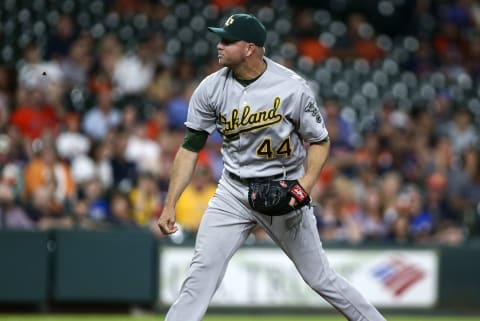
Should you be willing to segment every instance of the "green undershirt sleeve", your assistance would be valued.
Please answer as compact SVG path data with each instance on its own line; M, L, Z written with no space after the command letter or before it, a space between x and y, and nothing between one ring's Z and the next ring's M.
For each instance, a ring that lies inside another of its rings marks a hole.
M208 132L204 131L194 130L190 128L187 128L187 132L185 135L184 140L182 146L183 147L188 150L194 152L199 152L205 145L209 135Z

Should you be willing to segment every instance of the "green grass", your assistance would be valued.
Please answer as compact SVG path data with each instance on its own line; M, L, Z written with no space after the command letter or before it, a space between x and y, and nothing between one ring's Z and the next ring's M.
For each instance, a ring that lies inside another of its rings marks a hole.
M87 314L77 315L23 315L17 314L13 315L4 315L0 314L0 321L93 321L97 320L102 321L159 321L163 320L163 316L159 314L158 315L140 316L118 315L91 315ZM345 319L339 316L314 316L276 315L219 315L215 314L206 317L203 321L345 321ZM480 317L440 316L418 316L397 316L387 317L388 321L464 321L480 321Z

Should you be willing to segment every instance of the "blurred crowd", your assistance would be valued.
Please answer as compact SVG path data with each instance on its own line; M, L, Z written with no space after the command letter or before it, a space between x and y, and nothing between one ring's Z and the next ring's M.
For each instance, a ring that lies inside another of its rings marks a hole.
M116 228L148 229L160 238L164 237L156 226L156 221L161 212L174 156L182 142L189 99L200 79L219 68L214 55L200 65L187 56L167 54L165 35L161 29L137 38L134 46L128 46L114 33L109 32L96 39L90 31L79 27L73 14L63 14L56 16L55 25L44 43L31 42L22 47L16 64L0 64L0 229L93 229ZM446 88L435 91L430 99L416 100L407 108L402 108L395 96L386 96L370 115L366 126L359 127L356 118L345 112L341 97L332 92L318 95L319 102L331 137L331 155L312 194L321 240L353 243L372 242L410 244L460 244L480 232L480 150L478 114ZM480 5L470 0L440 1L418 0L406 28L419 44L400 67L419 75L431 72L454 74L462 71L475 80L480 76ZM384 57L383 47L364 34L371 32L365 15L353 11L345 17L346 33L331 46L314 38L309 7L291 8L291 18L295 26L285 38L296 46L299 54L320 65L329 57L336 57L343 61L360 58L372 63ZM211 136L201 153L193 179L177 204L177 221L186 235L194 236L209 199L213 195L223 167L220 152L222 138L217 134ZM142 10L152 19L161 19L168 14L170 1L137 1L120 0L105 2L120 16ZM223 17L234 11L248 11L254 6L247 1L218 1L207 3ZM255 242L270 242L262 230L257 228L253 237ZM277 55L275 59L290 67L296 66L291 57Z

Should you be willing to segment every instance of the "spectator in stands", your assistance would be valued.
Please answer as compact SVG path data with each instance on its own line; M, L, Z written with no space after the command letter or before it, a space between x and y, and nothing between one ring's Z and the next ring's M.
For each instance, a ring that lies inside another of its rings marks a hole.
M248 0L210 0L210 3L214 5L216 7L221 11L226 11L231 8L234 7L243 7L247 6L248 2Z
M478 215L478 211L480 204L480 148L477 146L471 146L465 150L461 156L460 166L453 168L449 173L448 178L448 188L447 192L450 203L455 211L461 215L461 220L464 225L470 229L474 229L477 234L480 232L480 225L475 216Z
M158 137L158 142L161 151L160 156L160 163L159 184L161 191L166 193L168 185L170 178L170 174L172 170L173 162L176 152L180 146L183 141L184 132L179 130L176 131L168 130Z
M412 13L409 17L405 17L403 18L408 19L403 26L409 34L416 35L421 38L430 38L433 34L435 30L433 29L436 27L435 22L435 15L438 11L437 7L438 7L439 2L434 0L418 0L414 2L414 7Z
M177 96L182 95L184 89L189 87L190 85L194 87L197 80L196 75L196 67L191 59L184 57L179 57L172 71L172 81L173 79L172 88L172 95Z
M93 229L95 226L95 222L88 216L89 210L89 205L84 195L80 195L80 192L74 200L68 215L71 215L73 227L85 229Z
M112 222L112 218L110 214L109 202L106 194L106 190L104 189L100 180L98 177L95 177L90 180L86 182L82 185L82 189L79 196L80 199L85 199L88 210L87 211L87 216L89 220L93 223L93 226L109 226Z
M384 218L387 224L391 227L399 215L397 209L397 205L398 197L400 193L403 183L403 179L398 171L390 171L383 174L380 178L379 185L380 183L380 189L382 196L382 202L384 205Z
M355 167L356 172L349 179L352 185L353 194L352 196L354 200L358 203L363 202L367 196L368 192L371 188L371 186L376 186L378 179L378 175L375 170L374 166L370 164L361 163L357 163Z
M197 232L201 219L209 201L215 192L216 186L212 179L212 174L207 160L199 157L195 171L191 182L187 187L179 199L176 206L177 220L178 224L186 231L194 234Z
M329 96L323 99L324 119L327 124L336 123L339 130L339 134L337 136L337 140L346 146L350 148L355 145L355 136L356 132L354 127L352 123L343 116L341 112L341 105L338 97L334 96Z
M309 57L315 63L320 63L330 55L330 48L319 39L319 31L317 26L315 25L313 17L313 11L308 8L298 8L294 14L293 18L295 27L293 33L293 37L296 41L299 53L299 56Z
M73 227L73 219L57 206L56 206L50 189L46 186L41 186L36 189L28 200L27 205L27 212L30 218L35 221L38 228L44 230L64 228L67 229Z
M172 129L183 129L187 117L188 105L190 98L194 90L198 84L195 82L188 82L183 85L181 89L179 94L173 97L167 104L166 108L167 108L169 128Z
M448 183L446 174L439 172L435 172L427 176L425 198L425 207L432 215L434 223L434 236L436 241L440 243L457 244L464 241L464 234L460 227L462 223L462 218L459 212L455 211L448 197L447 190Z
M457 23L449 17L442 17L444 18L438 21L440 25L433 39L433 46L441 62L440 68L449 76L454 76L464 69L462 64L464 58L468 52L468 44Z
M15 85L15 71L11 68L5 65L0 64L0 131L5 131L9 121L10 112L10 108L13 103L16 83Z
M130 15L134 13L139 13L144 11L148 11L150 7L147 5L151 3L151 1L143 0L117 0L113 1L113 8L115 12L123 16L124 15Z
M453 119L446 124L445 133L449 138L453 146L453 152L457 154L461 154L465 149L471 146L476 146L480 142L480 138L478 132L473 123L473 115L467 107L463 106L458 106L455 110L453 114Z
M71 88L77 86L83 88L87 88L88 78L88 73L92 67L93 63L92 50L93 52L93 43L90 34L82 33L80 37L75 40L71 45L68 51L68 55L59 60L59 64L65 79L67 88Z
M2 101L1 95L0 97L0 132L3 133L9 132L8 131L11 126L10 119L10 108L6 105L7 103L6 101Z
M136 183L128 194L132 207L132 216L133 220L138 226L149 227L153 224L158 217L159 212L161 209L161 196L157 184L155 175L149 172L141 172L138 177Z
M352 181L345 176L341 176L336 177L333 183L333 188L335 189L339 202L337 210L340 217L353 217L359 210L359 206L358 202L354 197L354 186Z
M69 215L73 222L74 227L88 230L109 228L113 224L116 222L113 218L109 221L107 219L112 217L106 198L102 198L101 196L96 196L93 194L102 194L105 190L101 191L98 189L96 183L89 185L88 183L93 181L95 178L79 186L79 191L69 211ZM105 209L109 210L108 216L105 216Z
M390 231L388 239L397 244L405 245L409 245L413 242L411 236L409 232L409 220L408 216L404 215L399 215L394 221Z
M127 194L121 192L115 191L110 199L110 215L112 219L113 224L118 227L122 227L133 228L137 227L137 225L133 219L132 214L132 205L129 198Z
M174 81L171 69L159 64L156 68L153 76L152 80L146 90L146 96L156 104L159 105L165 105L172 97L173 89L173 85Z
M436 125L434 117L430 107L424 102L416 102L412 107L410 111L409 117L411 122L411 129L413 132L414 137L413 140L422 139L426 142L431 142L436 134ZM423 151L426 152L426 150Z
M8 188L12 194L13 200L16 202L20 202L24 200L24 182L22 170L23 170L22 164L13 158L12 151L12 144L10 136L5 134L0 134L0 184L2 184Z
M72 159L71 163L72 175L75 182L79 186L97 176L101 181L103 188L108 190L113 185L113 172L110 160L112 156L113 150L108 141L104 141L100 142L95 142L86 154L80 154Z
M30 89L22 88L21 91L25 93L25 101L16 107L11 116L11 124L17 127L25 138L29 141L45 136L50 137L54 137L58 129L58 116L56 111L53 106L48 103L45 99L45 93L42 89L34 87Z
M164 132L168 130L168 117L164 107L156 106L153 110L153 114L145 121L146 131L146 135L149 139L157 141Z
M85 133L94 140L100 141L105 138L107 131L119 125L121 121L121 113L115 106L113 99L112 92L104 90L98 93L95 106L84 115L82 126Z
M42 208L44 204L45 199L49 199L50 205L54 212L61 212L69 203L75 195L76 189L71 172L70 166L65 162L59 159L54 145L51 142L38 140L33 143L36 156L27 163L24 171L25 193L27 199L38 197ZM47 196L43 195L47 192Z
M425 106L429 112L435 125L435 137L445 132L447 123L451 121L451 113L453 109L453 98L449 88L443 88L437 90L432 100Z
M411 54L410 55L406 65L406 68L412 71L417 75L423 75L431 73L438 69L439 65L438 57L429 39L424 38L420 38L418 48L415 53Z
M47 42L46 51L45 55L48 60L60 60L67 56L73 43L77 37L77 30L74 26L73 20L71 16L67 14L63 14L58 17L57 23L56 22L54 31L49 35Z
M340 125L338 122L334 121L325 122L329 133L329 137L331 142L330 149L330 158L327 164L330 164L336 167L336 169L346 175L350 175L355 164L355 151L349 143L342 139L341 134L342 136Z
M480 5L477 1L471 0L464 0L463 3L468 6L468 11L471 21L473 31L477 31L480 30Z
M156 29L151 31L150 36L150 47L154 54L155 58L156 66L157 66L156 71L159 71L158 67L163 67L167 70L172 70L172 68L175 68L177 57L170 52L166 48L166 43L167 39L163 30L161 29ZM165 12L161 13L163 9L161 4L156 8L160 7L156 14L160 15L162 19Z
M25 139L18 128L14 125L10 124L5 132L8 137L9 142L8 159L12 162L16 164L22 169L32 156L31 150L32 146L29 142L29 140ZM23 178L23 172L22 175Z
M393 156L388 144L388 139L382 139L377 132L369 130L364 133L363 142L354 152L354 161L357 167L360 168L372 166L376 174L379 175L393 169Z
M18 73L18 81L17 96L18 99L16 103L17 106L23 106L26 102L18 97L18 95L21 95L23 90L41 90L44 97L44 100L57 109L57 114L61 112L63 107L62 102L65 89L64 82L64 75L57 61L47 60L43 60L41 48L35 43L30 43L22 50L22 58L17 65Z
M351 243L359 243L362 239L362 233L359 218L359 205L354 196L354 185L346 176L340 175L334 178L331 188L331 193L325 193L330 196L321 197L320 203L321 211L320 224L321 228L320 232L326 239Z
M89 138L81 132L81 116L77 113L72 112L65 115L64 120L64 130L60 132L56 138L56 144L59 156L63 159L70 161L76 157L82 155L87 154L90 148L91 142Z
M480 73L480 27L477 31L472 32L469 38L469 44L468 57L465 63L466 72L474 79L479 79ZM480 11L480 7L478 4L479 9Z
M423 195L417 187L413 185L409 185L400 193L397 204L397 208L399 215L408 218L408 227L409 237L416 243L424 243L431 242L434 225L432 214L424 206Z
M361 230L360 226L353 215L346 215L345 211L341 211L343 206L339 197L337 188L325 191L318 201L319 207L317 215L317 219L320 236L323 241L333 241L351 243L353 244L361 242L362 238Z
M389 139L389 143L393 160L393 166L386 169L387 171L393 169L399 170L405 181L417 184L421 184L431 154L431 148L427 137L422 136L406 128L407 129L395 129L392 135Z
M224 166L223 161L221 154L221 148L223 143L223 139L218 132L213 132L209 137L204 148L200 153L205 153L205 157L208 161L212 175L212 179L216 182L218 182L220 178L223 171Z
M139 40L135 52L132 54L127 54L118 60L114 67L112 77L115 92L120 96L138 96L143 95L146 90L153 79L156 66L155 54L152 49L151 44L150 37L146 37ZM135 74L135 78L131 76Z
M128 139L127 134L123 130L119 129L112 132L114 136L112 138L113 152L110 161L113 177L113 187L123 192L129 192L133 186L137 178L138 172L135 162L131 161L126 158L126 150Z
M13 193L12 189L8 186L0 182L0 230L5 229L32 229L36 228L35 222L30 218L24 209L15 202Z
M121 120L119 126L128 136L133 135L138 125L142 123L140 118L139 111L139 106L132 102L129 102L122 107Z
M440 17L453 23L459 28L459 31L464 32L468 30L473 25L472 16L470 10L471 10L472 2L468 0L461 0L459 1L453 1L447 2L441 5L440 10Z
M108 33L100 39L97 49L97 53L94 57L94 62L91 70L89 74L88 85L89 90L95 95L103 91L111 91L113 87L112 79L115 66L120 58L122 57L123 48L116 35L112 33Z
M356 218L359 222L362 234L364 240L384 240L388 233L389 227L384 218L384 207L382 195L378 185L371 185L366 190L365 194L360 202L359 212L355 214Z
M134 162L138 171L151 172L157 175L160 171L160 156L161 152L159 144L154 140L148 138L145 124L139 121L135 126L131 134L128 138L125 154L125 158L130 161Z
M373 28L362 14L355 12L347 16L347 30L345 34L337 39L332 51L332 55L344 59L363 58L371 63L378 59L382 58L384 54L383 50L377 45L374 38L375 32Z
M455 158L456 158L451 141L448 137L444 136L437 136L431 143L429 162L426 164L425 168L424 175L427 175L435 171L446 173L451 169L455 162Z

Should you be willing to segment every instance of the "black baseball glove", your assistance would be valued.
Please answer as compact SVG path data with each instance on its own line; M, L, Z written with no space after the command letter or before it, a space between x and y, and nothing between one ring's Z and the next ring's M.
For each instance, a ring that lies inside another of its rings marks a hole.
M271 180L256 180L249 183L249 192L248 197L250 206L255 210L261 213L272 216L280 216L302 207L310 203L310 198L308 194L299 183L298 180L281 180L277 181ZM289 204L292 197L296 200L296 204L292 206Z

